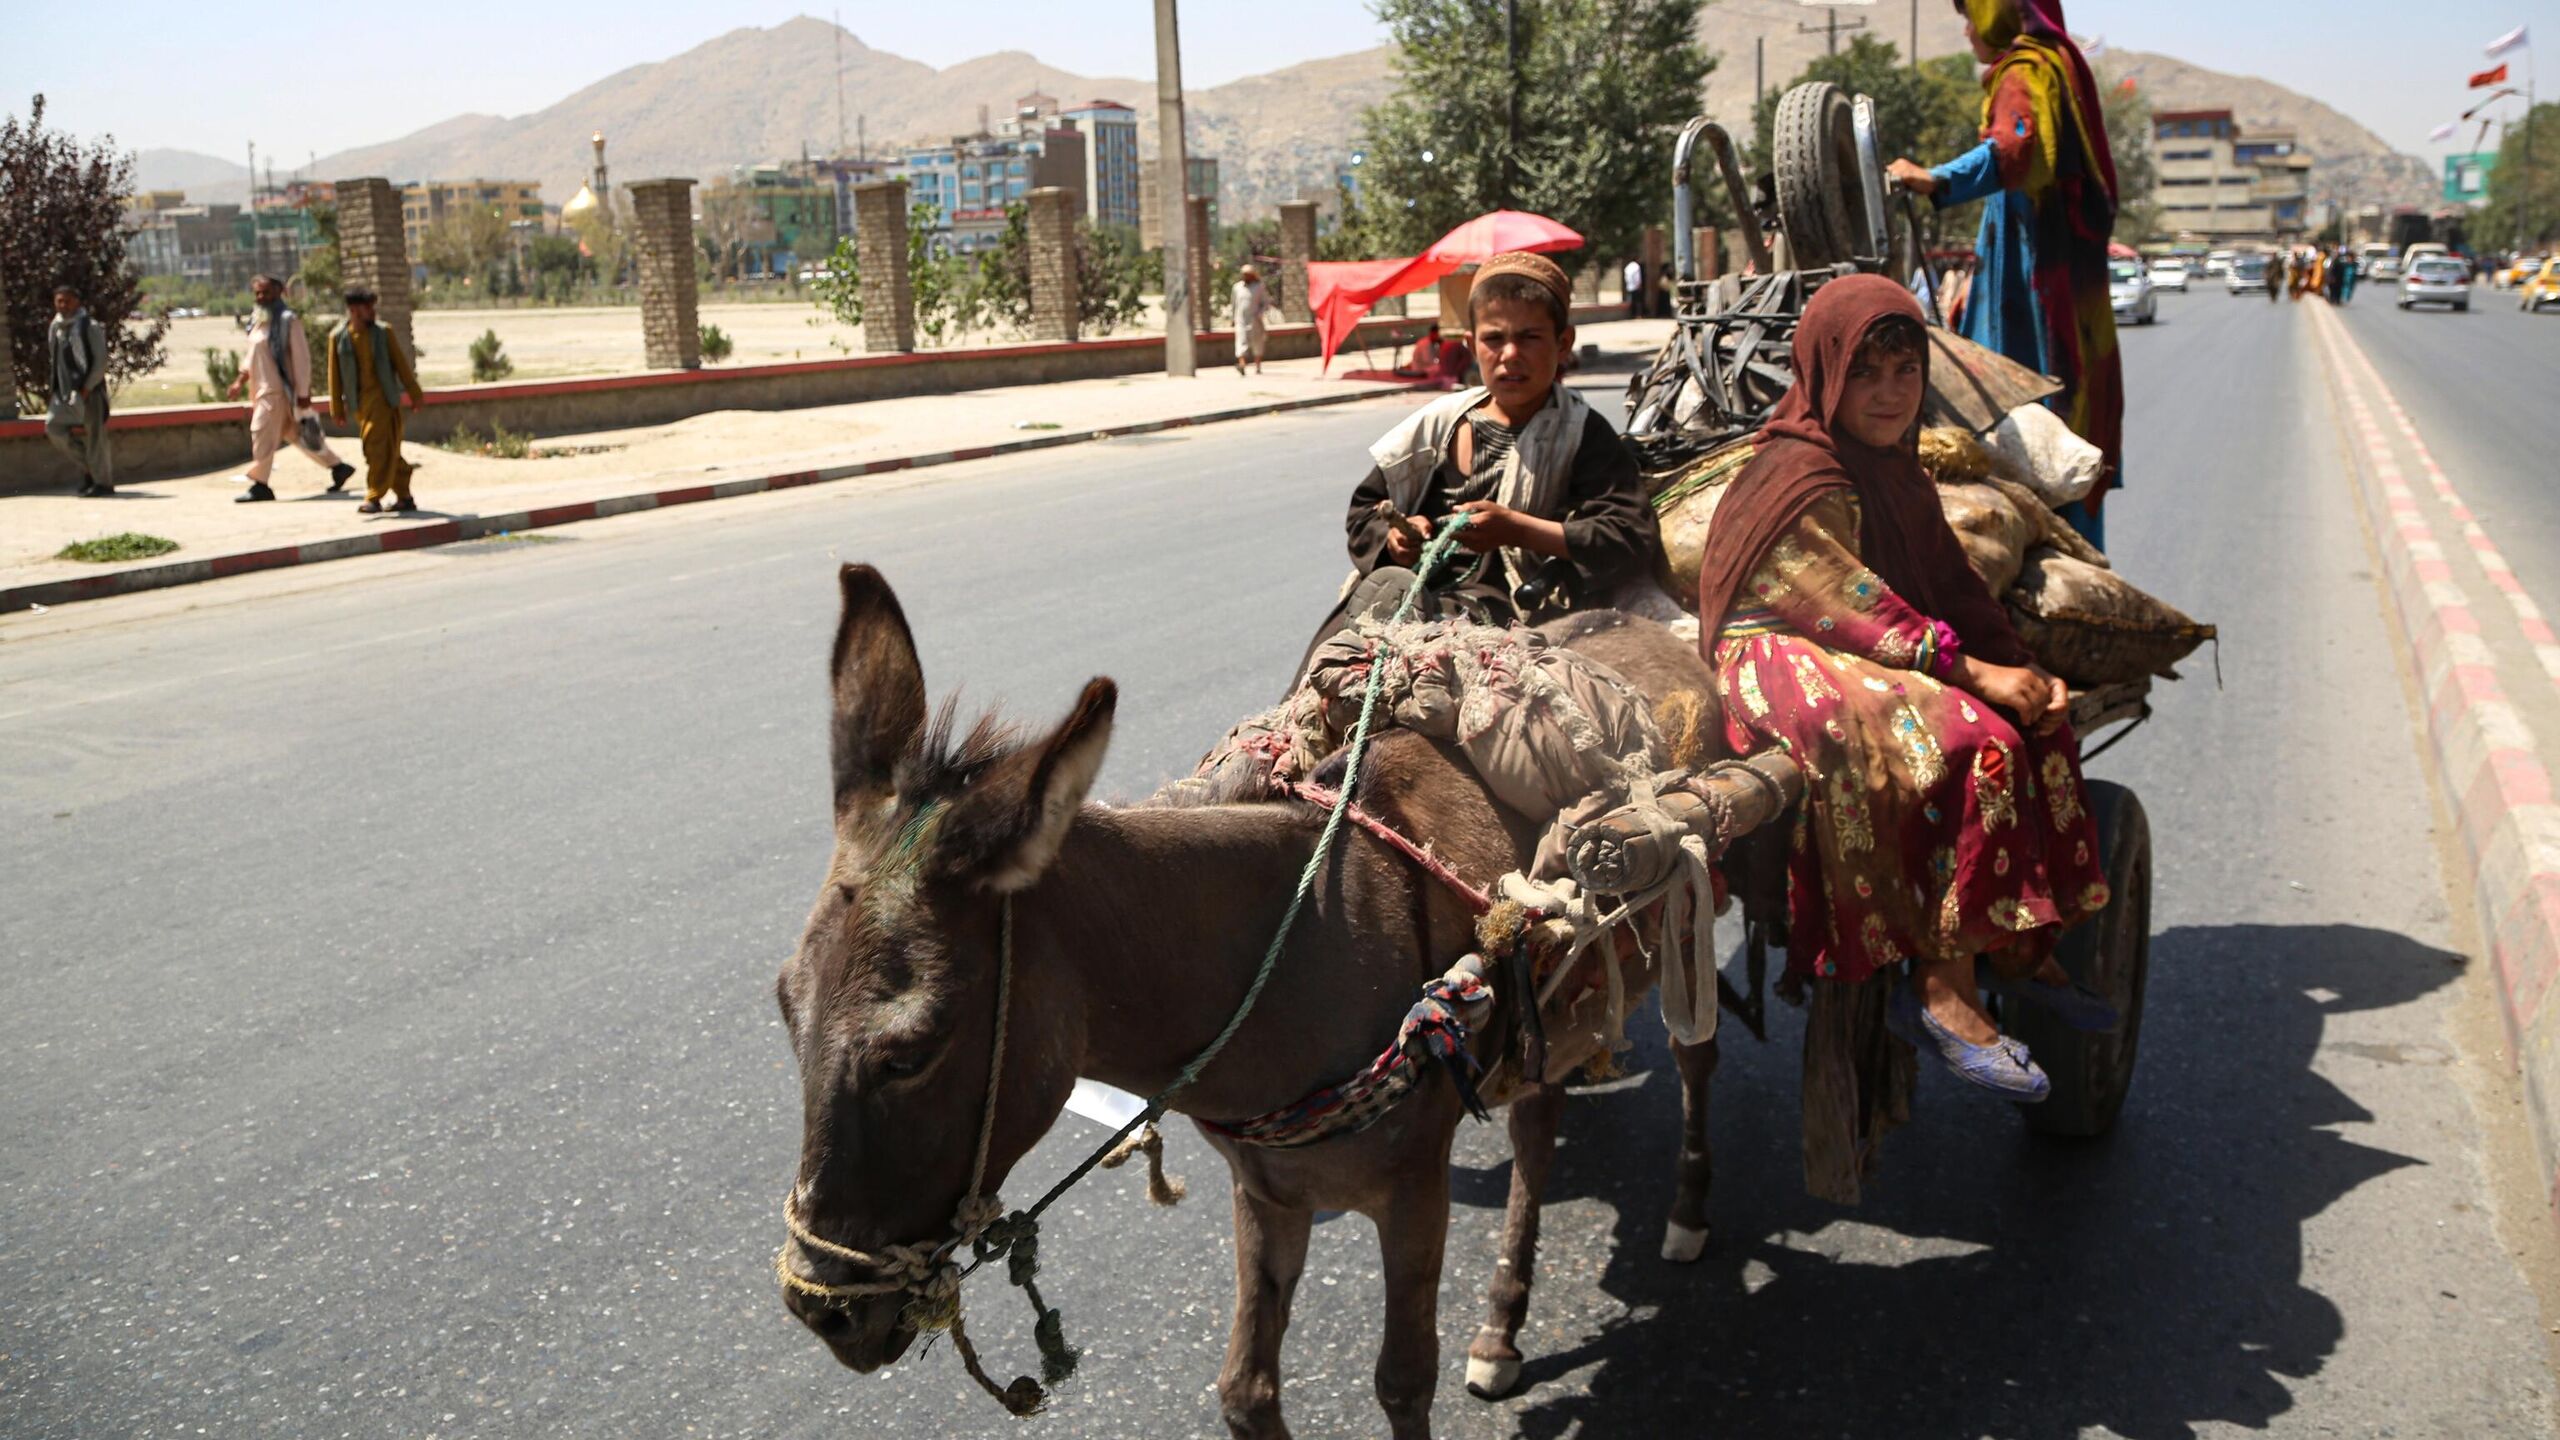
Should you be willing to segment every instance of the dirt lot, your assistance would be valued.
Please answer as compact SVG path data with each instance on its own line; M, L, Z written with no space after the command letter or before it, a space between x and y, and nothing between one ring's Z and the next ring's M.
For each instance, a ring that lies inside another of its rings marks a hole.
M515 367L512 379L535 379L627 373L645 369L640 311L635 307L421 310L414 320L422 380L430 389L470 383L468 347L484 330L495 330ZM728 365L767 363L862 353L860 331L839 326L806 300L703 305L701 322L720 327L735 344ZM244 331L234 319L213 317L173 321L168 338L166 363L156 372L115 392L119 409L197 403L199 389L206 385L203 352L209 348L231 351L245 349ZM1160 309L1151 305L1148 314L1128 334L1161 329ZM1409 297L1417 316L1434 307L1429 292ZM988 337L972 336L967 343L988 344Z

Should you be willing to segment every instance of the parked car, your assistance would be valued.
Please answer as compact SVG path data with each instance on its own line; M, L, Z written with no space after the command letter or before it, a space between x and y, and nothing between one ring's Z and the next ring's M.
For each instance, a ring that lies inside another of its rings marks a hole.
M2119 259L2109 260L2110 290L2115 317L2120 323L2149 324L2156 320L2156 301L2148 273L2140 260Z
M2522 282L2519 307L2528 313L2537 312L2547 305L2560 304L2560 258L2544 259L2535 275Z
M2147 276L2154 291L2165 290L2186 294L2189 284L2189 271L2187 262L2183 258L2170 257L2151 262Z
M2234 256L2227 264L2224 277L2228 293L2235 296L2248 293L2266 293L2270 285L2271 257L2263 254L2249 254Z
M2204 260L2201 272L2206 279L2227 279L2233 262L2237 256L2237 252L2228 250L2209 251Z
M2402 264L2396 256L2386 255L2374 260L2364 272L2364 278L2369 281L2396 281L2402 275Z
M2421 257L2409 267L2400 282L2399 308L2406 310L2420 304L2444 304L2456 311L2468 312L2470 297L2469 268L2457 259L2439 254Z

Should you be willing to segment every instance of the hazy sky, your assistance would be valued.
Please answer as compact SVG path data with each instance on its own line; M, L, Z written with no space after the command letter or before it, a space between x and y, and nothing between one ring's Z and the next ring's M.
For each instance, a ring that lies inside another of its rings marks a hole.
M252 139L281 163L394 137L462 112L525 114L626 66L666 58L732 27L773 24L810 9L786 0L621 0L440 0L417 6L220 6L198 0L30 4L10 3L0 61L0 112L21 113L29 94L46 92L54 122L84 134L236 157ZM2524 22L2560 46L2560 0L2261 0L2068 0L2074 30L2230 72L2261 75L2335 105L2410 153L2436 156L2426 132L2467 107L2462 84L2490 38ZM1147 77L1153 68L1150 0L962 0L941 4L856 2L840 6L843 24L868 45L941 66L999 49L1023 49L1074 73ZM1234 0L1190 0L1183 10L1186 82L1195 88L1377 43L1385 37L1364 0L1296 0L1277 6ZM1887 36L1906 33L1908 0L1880 0L1873 12ZM1722 0L1728 8L1772 15L1796 10L1785 0ZM1732 73L1747 82L1747 46ZM328 83L338 75L362 76L343 88Z

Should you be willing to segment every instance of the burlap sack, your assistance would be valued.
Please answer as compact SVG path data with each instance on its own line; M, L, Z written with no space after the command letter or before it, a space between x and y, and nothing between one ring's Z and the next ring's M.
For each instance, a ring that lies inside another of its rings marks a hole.
M1749 441L1740 441L1711 452L1678 471L1653 490L1667 573L1658 578L1664 590L1685 608L1695 608L1702 554L1718 503L1755 452Z
M2005 597L2021 638L2044 666L2074 686L2083 688L2155 676L2175 679L2173 666L2215 634L2214 626L2200 623L2138 588L2116 573L2045 548L2030 549L2017 582Z
M1994 596L2005 593L2019 576L2027 549L2035 538L2031 524L2010 497L1993 485L1975 483L1939 484L1938 497L1947 520L1964 547L1969 561Z

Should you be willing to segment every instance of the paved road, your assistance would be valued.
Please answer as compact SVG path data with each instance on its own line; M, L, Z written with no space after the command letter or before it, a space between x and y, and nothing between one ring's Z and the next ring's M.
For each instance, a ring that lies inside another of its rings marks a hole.
M1392 402L944 471L910 484L769 497L126 605L0 624L0 1094L0 1434L1020 1436L938 1353L863 1379L838 1370L779 1310L767 1266L797 1138L797 1092L769 993L828 851L820 686L836 557L875 560L901 588L932 684L1048 717L1097 671L1124 687L1106 793L1142 794L1266 696L1341 571L1333 515ZM1655 1260L1678 1101L1651 1025L1624 1082L1572 1102L1521 1397L1481 1406L1456 1384L1508 1177L1498 1128L1463 1133L1438 1426L1444 1435L2521 1435L2549 1433L2554 1387L2545 1317L2523 1275L2541 1220L2496 1184L2510 1122L2479 1023L2487 1004L2430 838L2432 815L2303 315L2199 293L2127 339L2136 485L2112 516L2124 568L2224 628L2221 689L2202 658L2152 725L2095 767L2140 789L2160 843L2154 975L2138 1093L2111 1141L2068 1147L2030 1140L2011 1113L1934 1082L1862 1210L1805 1199L1794 1132L1796 1016L1764 1047L1742 1040L1720 1079L1718 1241L1694 1268ZM1210 1433L1229 1285L1217 1162L1185 1133L1170 1147L1195 1201L1151 1212L1128 1177L1104 1176L1050 1226L1046 1282L1088 1358L1044 1429L1061 1437ZM1321 1226L1288 1352L1290 1413L1302 1436L1375 1433L1373 1239L1356 1217ZM999 1367L1029 1358L1008 1298L989 1292L978 1329ZM1070 1119L1022 1169L1053 1174L1098 1132Z

